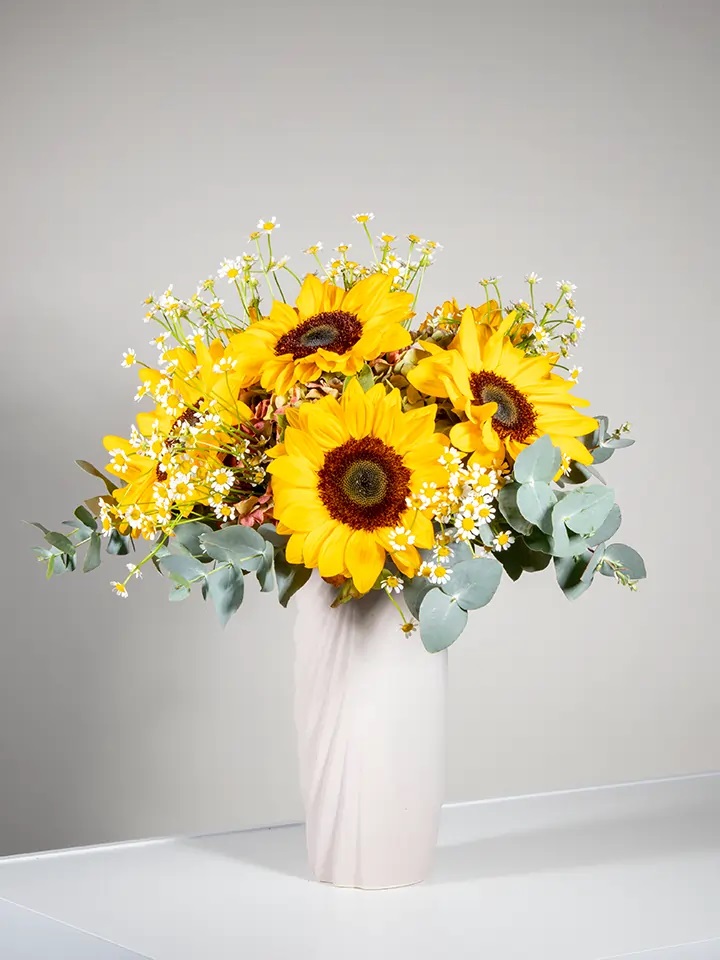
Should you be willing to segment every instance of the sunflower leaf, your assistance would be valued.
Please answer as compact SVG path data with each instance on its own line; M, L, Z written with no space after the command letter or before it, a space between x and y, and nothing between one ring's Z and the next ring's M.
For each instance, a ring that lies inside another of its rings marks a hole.
M454 599L465 610L478 609L489 603L498 588L502 575L502 566L495 558L478 558L460 562L453 567L450 579L440 587L444 593Z
M513 470L515 480L521 483L550 482L558 472L561 462L561 452L552 442L548 435L544 435L521 451L516 460Z
M468 615L466 610L453 598L449 596L439 589L433 588L426 593L420 605L419 618L421 638L426 649L431 653L438 652L450 646L460 635L466 626Z

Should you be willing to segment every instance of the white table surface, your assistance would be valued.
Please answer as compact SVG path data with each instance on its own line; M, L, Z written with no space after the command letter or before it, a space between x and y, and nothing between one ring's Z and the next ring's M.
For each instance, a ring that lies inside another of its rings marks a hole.
M302 826L290 826L192 838L175 838L0 859L0 897L8 901L0 912L0 958L17 960L123 960L137 955L155 960L393 960L595 960L639 955L637 960L720 960L720 774L451 806L445 808L435 869L427 883L404 889L371 892L337 889L308 880ZM65 938L81 931L99 938L75 948L62 944L23 954L32 936ZM111 952L113 944L132 953Z

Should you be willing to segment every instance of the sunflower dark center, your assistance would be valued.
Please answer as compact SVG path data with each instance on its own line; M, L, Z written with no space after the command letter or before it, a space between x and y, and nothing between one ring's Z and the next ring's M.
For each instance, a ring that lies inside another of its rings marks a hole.
M494 401L497 405L497 410L492 419L494 430L503 439L510 437L520 443L526 440L535 432L536 418L535 411L531 403L514 385L504 378L490 371L483 371L470 374L470 384L474 399L479 405Z
M358 341L362 335L362 324L354 314L339 310L319 313L301 322L298 326L281 336L275 346L275 355L291 354L297 360L308 356L322 347L338 354L343 354L349 351Z
M409 485L411 474L398 453L375 436L351 440L327 453L318 474L318 494L333 518L355 529L374 530L381 527L397 526L406 507L406 499L410 492Z

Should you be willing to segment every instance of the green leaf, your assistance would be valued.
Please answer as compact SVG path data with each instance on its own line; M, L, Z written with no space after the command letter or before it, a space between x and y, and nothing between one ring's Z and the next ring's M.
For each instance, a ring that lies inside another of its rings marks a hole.
M186 599L191 593L191 588L189 584L177 581L173 581L168 598L172 602L178 602Z
M465 610L478 609L489 603L498 588L502 575L502 566L493 558L478 558L460 562L454 566L449 581L441 586L443 592L456 600L459 605Z
M271 523L264 523L257 528L257 532L267 541L271 543L276 547L284 547L289 539L288 536L279 534L275 525Z
M374 378L372 370L366 362L363 367L357 372L357 378L364 392L367 392L374 384Z
M405 579L405 586L402 593L404 599L410 613L413 617L418 618L421 604L424 597L433 587L426 577L416 576Z
M180 577L184 582L200 581L205 578L208 573L208 568L195 558L187 554L170 554L163 557L159 560L159 565L163 573L173 578Z
M615 450L625 448L634 445L635 441L634 439L627 437L619 437L617 438L611 438L604 441L603 446L608 447Z
M232 525L210 533L202 534L200 538L200 543L208 555L219 561L232 563L237 569L248 570L257 570L263 563L263 558L266 541L256 531L249 527L241 525Z
M561 558L555 557L554 562L557 581L566 597L572 600L576 599L584 593L590 586L590 582L583 580L583 574L591 557L590 551L586 551L583 555L577 557L573 556Z
M591 433L580 438L582 442L588 450L592 450L600 445L607 435L609 424L609 417L600 415L595 418L598 422L598 427Z
M585 540L586 546L593 547L606 542L612 538L620 527L622 518L620 508L617 504L614 504L607 516L596 532Z
M223 628L242 603L244 594L244 578L241 570L231 565L230 566L220 567L207 579L209 593L214 603L215 609L220 622Z
M97 568L101 562L101 536L96 532L92 532L83 567L83 572L87 573Z
M97 523L95 518L89 510L84 506L80 504L74 512L74 516L78 519L83 526L91 531L97 531Z
M34 527L39 530L44 534L50 533L49 529L42 524L38 522L26 521L22 521L27 524Z
M62 553L72 557L75 555L75 547L69 538L61 533L49 531L45 535L45 540L57 549Z
M533 529L533 524L526 520L518 508L517 497L518 492L521 488L521 485L517 483L510 483L502 487L498 496L498 505L500 512L514 530L520 534L527 535L531 533Z
M557 473L561 464L561 451L554 446L549 436L544 435L524 449L517 457L513 470L515 480L521 483L542 482L549 483Z
M419 616L420 629L422 642L428 651L432 653L440 651L450 646L461 634L467 623L467 611L461 607L459 603L439 589L431 589L424 597L420 605Z
M572 491L561 500L553 511L553 520L560 518L570 530L582 535L593 535L600 528L608 516L614 503L614 491L609 487L592 486Z
M196 558L206 556L200 541L200 537L205 534L213 533L212 528L206 524L199 521L192 521L190 522L177 524L173 529L174 536L170 538L168 543L171 550L175 543L181 545L184 550L192 556Z
M112 494L118 487L118 485L112 481L96 467L87 461L83 460L75 460L76 464L87 473L101 480L105 485L108 492Z
M630 580L638 580L646 578L647 574L645 565L641 556L634 548L622 543L612 543L606 547L603 559L619 565ZM603 563L600 571L603 575L613 576L612 567L607 564Z
M127 555L129 552L129 545L132 538L128 535L123 535L113 528L108 538L106 550L108 554L115 555Z
M310 578L312 570L303 566L288 563L282 550L277 550L275 554L275 573L277 581L279 602L283 607L287 607L289 601L292 597Z
M275 586L274 565L274 553L275 549L272 543L266 541L264 552L262 559L262 565L257 568L256 575L261 588L261 592L272 592Z
M524 518L548 534L552 532L552 509L557 501L556 495L547 483L541 482L521 484L517 494L517 506Z
M551 558L550 553L532 550L523 538L516 538L515 542L506 550L497 553L497 559L503 566L512 580L518 580L523 572L538 572L543 570L549 565Z
M603 445L601 445L592 451L594 464L600 464L605 462L611 458L615 452L613 448Z

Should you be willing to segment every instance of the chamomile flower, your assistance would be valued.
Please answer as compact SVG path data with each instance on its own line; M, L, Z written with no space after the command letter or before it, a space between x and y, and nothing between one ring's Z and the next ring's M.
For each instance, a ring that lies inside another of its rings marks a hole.
M423 562L420 566L416 575L424 578L428 578L432 575L433 567L429 562Z
M573 316L571 320L573 326L575 330L578 334L582 333L585 329L585 318L581 316Z
M129 572L129 576L134 576L135 579L142 579L142 571L138 565L131 563L127 563L126 566Z
M151 346L155 346L158 350L163 350L164 346L166 342L169 337L169 333L163 332L150 339L149 343Z
M407 239L411 244L416 245L420 245L425 243L425 240L417 235L411 233L407 235Z
M583 366L574 366L570 371L568 376L570 380L576 382L583 370Z
M317 255L323 248L323 244L320 240L310 246L304 250L304 253L310 255Z
M483 495L492 494L497 490L498 484L498 476L495 470L481 466L477 464L473 464L470 471L468 482L475 491L480 491Z
M537 273L533 271L526 275L524 279L528 284L533 285L537 283L542 281L542 277L540 277Z
M136 351L132 348L128 348L123 354L123 358L121 364L122 367L128 368L136 364L137 360Z
M240 276L242 265L240 258L234 259L225 259L219 266L217 273L218 278L227 278L230 283L234 282Z
M128 598L128 593L125 584L117 581L111 581L110 584L116 595L122 598Z
M369 222L374 219L374 213L369 212L365 213L354 214L353 218L357 223L361 224L365 224Z
M277 261L271 261L268 267L268 272L276 272L281 269L284 268L289 261L290 257L288 255L284 255Z
M415 535L402 525L398 525L390 534L389 540L392 550L401 551L415 543Z
M432 571L428 578L432 584L443 584L449 582L451 575L451 570L446 566L440 563L438 563L432 566Z
M566 296L571 295L575 292L577 288L575 284L574 284L569 281L565 280L566 281L557 281L556 287L560 292Z
M404 622L401 626L402 632L408 635L414 632L417 627L417 622L413 620L409 620Z
M217 363L213 365L213 372L218 374L227 372L234 369L237 365L237 359L229 356L221 358Z
M468 509L464 509L455 516L454 524L458 538L464 540L469 540L474 538L479 535L479 522L473 511Z
M447 543L442 542L436 545L433 551L433 559L440 562L452 559L454 552L451 546Z
M449 446L438 459L438 462L442 465L448 467L457 467L462 464L463 454L454 447Z
M223 503L215 508L215 514L217 519L222 520L231 520L235 518L236 513L236 509L234 505L226 503Z
M500 552L509 549L510 545L513 544L515 539L513 535L510 531L502 531L493 539L493 548L496 552Z
M388 575L385 579L381 581L381 587L388 593L400 593L404 587L404 581L399 577L395 575Z
M477 507L476 512L476 516L479 521L483 523L488 523L496 517L496 509L494 505L486 501L482 501Z
M385 233L385 234L378 235L376 239L386 246L394 242L398 237L395 235Z
M335 251L342 254L346 253L353 245L349 243L341 243L334 248Z
M230 490L234 483L235 478L232 470L226 467L215 470L212 474L211 479L212 489L222 494Z
M269 234L274 230L279 228L280 225L276 222L276 217L273 217L268 220L259 220L257 226L257 230Z
M123 474L127 472L129 465L129 460L127 455L124 450L120 448L109 450L110 459L111 458L109 466L115 471Z

